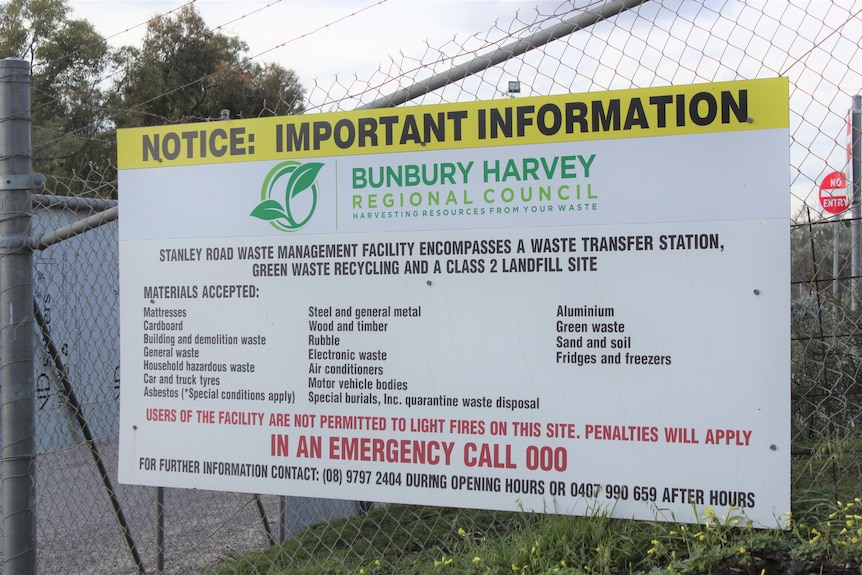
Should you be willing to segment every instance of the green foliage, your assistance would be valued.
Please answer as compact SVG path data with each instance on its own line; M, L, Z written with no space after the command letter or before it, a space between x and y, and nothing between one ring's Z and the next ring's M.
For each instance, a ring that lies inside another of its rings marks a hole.
M791 382L794 490L807 498L827 497L834 501L858 492L862 470L858 454L862 444L862 393L859 377L862 367L862 300L854 306L850 291L853 285L849 263L852 231L846 222L813 219L807 209L798 215L791 229L791 250L793 299L791 305ZM838 263L837 276L832 266Z
M294 72L278 65L252 62L245 54L247 46L242 40L211 31L192 5L187 5L173 17L159 17L150 22L142 46L113 50L88 21L71 18L67 0L10 0L0 5L0 57L19 57L31 63L31 87L33 170L48 177L48 188L57 193L63 190L70 194L95 193L106 195L115 193L116 169L116 127L163 125L220 118L221 110L228 109L233 118L294 114L304 111L304 91Z
M647 552L655 558L660 571L685 574L736 572L750 573L783 572L789 560L790 545L786 532L779 530L755 530L752 525L739 510L733 509L732 515L719 517L708 507L702 512L700 524L682 524L670 527L662 536L651 541L652 546Z
M0 54L4 57L16 57L30 61L31 65L39 61L41 47L52 35L58 25L65 21L68 13L68 9L64 0L10 0L0 6Z
M823 566L843 563L857 565L862 564L862 500L856 497L853 501L835 504L825 521L815 522L815 526L800 522L795 531L799 544L792 550L792 555L795 560Z
M219 575L326 575L500 575L610 575L614 574L761 575L792 573L859 573L862 560L862 504L858 498L845 504L809 499L798 504L806 521L789 519L772 529L754 529L741 510L735 510L728 516L718 516L708 507L699 514L700 523L691 524L639 522L609 518L601 513L589 518L527 513L522 514L395 505L374 509L367 515L312 525L285 544L231 559L213 573Z
M68 182L93 170L103 173L110 173L114 143L105 133L106 112L102 107L103 95L99 83L109 64L108 45L87 21L70 19L66 0L12 0L0 6L0 51L3 57L16 56L31 63L31 90L33 162L35 171Z
M128 48L117 53L116 58L123 73L115 83L112 103L119 111L115 118L117 127L148 126L219 118L221 110L228 109L233 117L249 118L264 115L294 114L304 111L303 98L304 92L294 72L274 64L260 65L244 57L248 47L243 41L210 30L192 4L186 5L173 17L160 17L150 21L141 49Z
M396 505L388 505L356 517L338 519L309 526L293 539L280 546L229 559L217 572L221 575L251 573L270 574L293 573L307 575L330 573L357 573L364 568L370 573L418 573L437 558L461 552L467 543L460 532L482 533L484 537L499 538L513 529L518 516L510 513ZM419 570L413 571L412 564Z

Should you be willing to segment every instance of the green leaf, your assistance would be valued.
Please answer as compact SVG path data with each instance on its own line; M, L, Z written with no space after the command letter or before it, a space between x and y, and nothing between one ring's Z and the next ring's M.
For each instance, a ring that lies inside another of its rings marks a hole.
M267 199L257 205L250 215L263 220L289 219L280 203L275 200Z
M301 192L311 187L324 164L316 162L311 162L297 167L290 176L287 186L287 192L286 203Z

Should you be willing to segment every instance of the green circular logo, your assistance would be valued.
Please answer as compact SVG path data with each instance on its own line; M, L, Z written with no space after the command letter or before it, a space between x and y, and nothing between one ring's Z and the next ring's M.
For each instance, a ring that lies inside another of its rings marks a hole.
M261 187L260 202L251 213L250 216L267 221L276 229L283 232L290 232L299 230L312 218L317 205L318 191L316 178L324 164L316 162L302 163L294 161L286 161L276 165L267 175Z

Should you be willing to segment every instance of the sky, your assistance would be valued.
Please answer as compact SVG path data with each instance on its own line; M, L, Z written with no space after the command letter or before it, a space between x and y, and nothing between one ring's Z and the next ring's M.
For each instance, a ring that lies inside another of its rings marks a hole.
M262 63L275 62L295 71L305 86L319 78L331 78L337 74L368 76L403 50L421 50L426 40L436 45L456 36L487 32L496 19L509 23L518 9L534 14L538 5L554 10L562 1L485 0L197 0L193 3L210 28L241 39L249 45L249 54ZM69 0L73 18L88 20L114 46L140 46L146 27L146 21L158 14L165 14L186 4L187 0Z
M536 84L524 83L521 96L554 93L562 87L578 91L788 75L791 81L792 213L804 202L817 206L817 184L828 171L843 169L846 160L844 128L852 94L862 93L860 48L862 0L778 0L747 2L732 0L649 2L616 21L620 25L596 26L599 37L593 42L590 34L573 34L562 67L539 51L509 63L495 75L484 76L499 86L483 85L477 77L452 87L453 93L434 92L443 102L501 97L509 79L520 72ZM403 77L404 86L414 81L409 69L416 60L438 72L452 67L449 62L435 60L440 53L462 53L471 42L486 53L482 40L496 22L502 30L541 20L535 14L571 14L572 5L583 7L591 0L193 0L209 28L243 39L249 46L248 54L262 64L273 62L295 71L307 91L309 112L328 111L334 98L360 97L355 80ZM69 0L73 18L85 18L114 46L140 46L149 18L179 9L190 0ZM381 89L380 96L402 86L385 85ZM360 103L343 102L344 110ZM842 27L849 14L854 14L849 25Z

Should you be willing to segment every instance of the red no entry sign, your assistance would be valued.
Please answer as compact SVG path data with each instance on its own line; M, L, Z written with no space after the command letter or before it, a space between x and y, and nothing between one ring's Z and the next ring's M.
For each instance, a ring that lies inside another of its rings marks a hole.
M845 174L843 172L833 171L824 178L820 185L819 199L822 206L827 213L836 214L843 212L849 205L847 193L847 183Z

